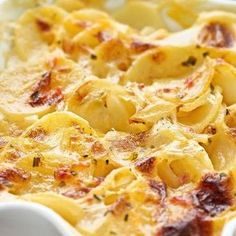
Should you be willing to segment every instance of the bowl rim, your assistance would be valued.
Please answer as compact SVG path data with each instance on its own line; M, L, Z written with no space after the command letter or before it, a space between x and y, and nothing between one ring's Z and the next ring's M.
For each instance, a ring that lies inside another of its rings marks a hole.
M23 213L24 214L30 214L30 215L34 214L35 216L43 218L44 220L49 222L55 228L64 236L71 236L73 232L74 230L70 224L65 221L61 216L51 209L41 204L32 202L25 202L21 201L7 202L3 201L5 202L0 202L0 212L3 211L14 210L12 211L20 212L19 217L21 217Z

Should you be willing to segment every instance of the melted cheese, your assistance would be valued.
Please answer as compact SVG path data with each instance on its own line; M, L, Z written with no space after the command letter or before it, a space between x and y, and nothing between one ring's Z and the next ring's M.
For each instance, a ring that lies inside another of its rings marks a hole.
M236 96L235 67L236 17L233 13L218 11L200 13L202 1L165 1L161 2L137 0L133 1L58 1L27 1L14 7L18 10L12 18L10 7L12 0L0 7L10 12L8 17L3 15L0 24L1 39L0 105L0 201L20 200L37 202L53 209L67 221L82 235L96 236L105 235L189 235L219 235L225 223L235 215Z

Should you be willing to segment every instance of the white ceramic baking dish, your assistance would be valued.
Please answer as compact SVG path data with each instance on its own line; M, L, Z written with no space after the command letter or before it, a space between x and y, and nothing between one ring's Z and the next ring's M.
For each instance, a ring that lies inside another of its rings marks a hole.
M66 222L56 213L50 209L46 207L39 204L34 203L22 202L8 202L0 203L0 236L71 236L80 235ZM232 12L236 12L236 1L232 0L207 0L199 6L199 10L224 10ZM236 219L234 219L225 225L221 236L236 236ZM2 2L24 2L24 0L0 0L0 16L4 15L7 18L12 19L15 15L11 13L15 10L13 9L9 9L10 13L2 12L1 6ZM119 6L118 2L122 3L125 0L110 0L110 2L115 2L115 6ZM16 16L20 14L24 9L22 8L16 8ZM0 51L0 58L1 56L1 49ZM29 2L28 0L25 1Z
M50 209L46 207L39 204L34 203L20 202L5 202L0 204L0 236L71 236L78 235L70 225L63 220L60 216Z

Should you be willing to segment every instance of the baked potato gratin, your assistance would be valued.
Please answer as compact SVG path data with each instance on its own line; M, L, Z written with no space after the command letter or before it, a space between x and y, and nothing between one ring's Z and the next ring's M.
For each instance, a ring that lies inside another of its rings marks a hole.
M219 235L225 223L236 216L236 14L222 11L201 12L197 7L198 1L125 1L122 6L114 8L104 1L57 0L52 3L40 3L23 12L15 21L0 21L2 52L0 82L0 201L30 201L42 204L54 210L75 228L79 235L91 236L128 235L162 236ZM168 25L161 17L163 8L172 22Z

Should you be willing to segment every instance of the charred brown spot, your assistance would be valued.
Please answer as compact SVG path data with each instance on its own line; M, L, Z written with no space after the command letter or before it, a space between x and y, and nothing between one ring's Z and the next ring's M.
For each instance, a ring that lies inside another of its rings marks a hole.
M139 89L142 90L145 88L145 84L143 83L139 83L138 86Z
M29 104L33 107L41 106L46 105L46 104L50 106L55 105L61 102L64 98L64 97L60 88L56 88L58 89L52 90L50 91L45 93L41 93L38 91L34 92L31 96L29 102Z
M42 79L33 87L33 92L30 97L29 104L34 107L34 106L43 105L44 105L46 97L46 94L50 88L51 80L51 72L47 72L42 75Z
M136 53L141 53L145 51L154 47L154 45L151 45L153 44L137 41L135 41L131 43L131 50L132 50Z
M229 131L230 135L235 138L236 138L236 128L230 128Z
M152 55L152 60L158 63L162 63L160 62L164 61L165 57L166 57L164 53L162 52L157 52Z
M104 31L100 31L94 36L100 41L98 42L102 42L110 40L112 38L110 34L108 32Z
M170 199L165 199L164 204L158 213L158 217L159 227L156 235L163 236L187 236L198 235L205 236L212 235L213 231L212 217L213 217L225 210L233 204L233 189L231 185L231 180L229 176L223 173L212 173L204 175L200 182L198 187L191 192L184 195L179 196L175 196ZM175 213L176 215L176 210L171 209L176 209L182 213L173 218L169 215Z
M149 185L153 191L157 193L160 197L162 202L164 201L167 196L167 192L165 183L156 181L154 180L150 180L149 183Z
M74 176L72 171L71 170L68 166L62 166L64 167L59 167L54 173L54 178L59 181L67 181L73 177Z
M36 91L40 90L39 91L48 89L49 85L50 87L52 76L51 72L47 72L42 75L42 79L36 84L35 89Z
M144 173L150 174L152 171L154 167L155 162L155 158L154 157L150 157L148 158L142 159L137 161L135 164L136 168L140 171Z
M42 75L42 79L33 87L33 92L30 96L29 103L32 107L35 107L45 105L49 105L49 106L58 104L60 102L64 99L64 97L60 88L52 89L51 88L51 78L52 80L51 72L47 72Z
M70 198L77 199L81 198L87 195L87 192L88 194L91 190L91 188L85 187L79 187L81 188L74 187L76 188L71 188L62 193L62 195L63 195Z
M106 152L106 150L102 144L98 141L96 141L92 146L92 152L96 155L104 155Z
M209 125L204 129L204 133L211 134L213 135L217 133L217 131L216 127L212 126L214 125Z
M219 22L213 22L207 25L200 31L199 38L200 43L207 45L207 46L223 48L221 47L231 48L234 44L234 36L233 34L227 26Z
M36 23L39 29L44 32L47 32L51 30L51 25L45 21L40 19L36 19Z
M147 139L148 135L148 133L146 132L142 132L132 135L132 138L134 142L138 145L142 145L144 144L146 139Z
M190 199L178 196L175 196L170 199L170 203L174 205L178 205L184 207L188 207L192 204L191 203Z
M28 132L26 135L26 137L28 137L35 140L36 141L43 141L46 135L47 135L46 130L40 127L36 127L38 128L32 129L29 131Z
M143 145L145 141L148 136L147 132L142 132L135 134L126 136L126 137L121 138L112 142L113 147L117 149L119 151L132 151L138 146Z
M199 185L198 189L193 193L192 194L193 200L193 204L199 209L203 210L203 211L211 216L214 216L218 214L226 209L233 204L233 195L230 177L225 174L213 173L215 174L209 174L205 175Z
M63 95L61 90L60 88L56 88L56 89L51 91L48 95L46 99L46 104L50 105L51 107L51 105L55 105L59 103L64 99L64 95Z
M89 183L89 187L93 188L98 186L104 181L105 177L96 177Z
M122 71L127 71L129 67L129 65L125 62L121 62L117 64L118 69Z
M170 93L171 91L171 89L169 88L163 88L163 92L166 93Z
M24 155L23 154L21 151L20 151L16 149L12 149L14 150L10 150L5 153L7 154L5 154L8 160L15 161Z
M185 87L189 89L192 88L194 85L194 80L191 78L187 78L184 82L184 84L187 86Z
M118 216L122 214L127 210L129 209L131 205L130 204L124 197L120 197L116 202L112 204L108 211L112 213L113 214Z
M135 149L136 147L136 143L131 139L127 137L123 138L122 138L118 140L115 140L112 144L117 150L124 151L131 151Z
M195 235L195 236L199 235L203 236L207 236L211 235L212 230L211 223L199 214L197 211L192 210L187 213L187 214L182 216L181 219L176 221L177 222L169 223L165 224L157 233L157 236L190 236Z
M9 184L14 183L23 183L29 180L30 178L30 173L28 173L23 170L16 168L10 168L5 170L4 170L0 172L0 184L5 186L9 186Z

